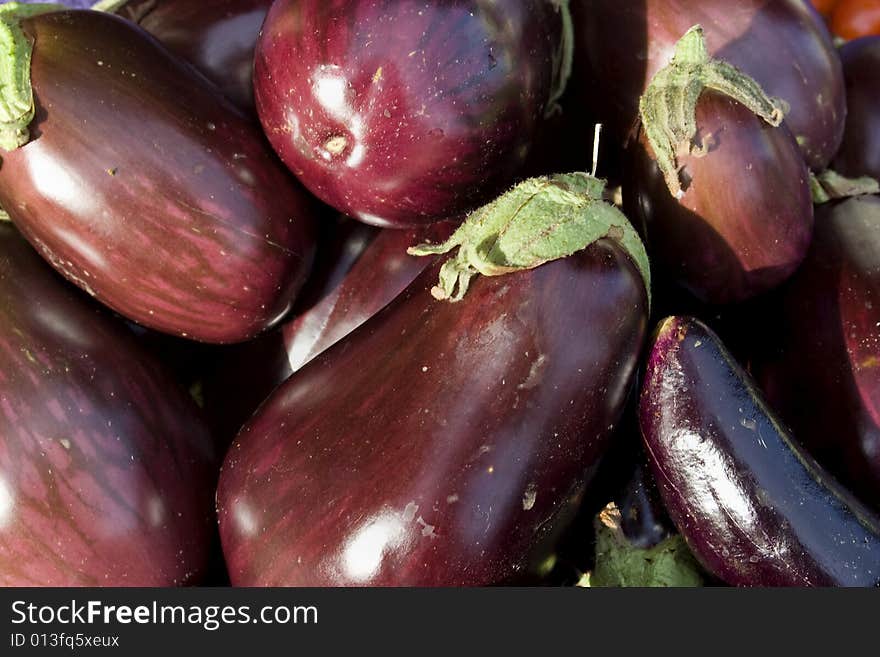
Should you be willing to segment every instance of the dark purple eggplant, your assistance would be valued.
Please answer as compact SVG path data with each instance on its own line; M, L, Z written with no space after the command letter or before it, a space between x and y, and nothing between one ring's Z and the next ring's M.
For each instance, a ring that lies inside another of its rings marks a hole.
M564 258L493 273L485 265L473 281L457 279L464 289L454 296L445 294L451 270L462 276L462 258L482 252L484 264L500 265L483 229L497 230L495 246L512 246L509 237L519 232L528 252L546 254L544 236L565 225L584 236L570 211L577 208L584 178L574 175L525 183L483 209L452 237L461 247L456 257L433 264L380 313L304 367L280 386L241 430L224 463L217 495L222 544L233 585L481 585L507 583L528 575L552 553L554 544L573 517L623 411L645 334L649 301L642 247L626 238L627 225L589 233L587 246ZM604 203L592 216L618 212ZM520 261L517 254L505 250L504 262ZM593 188L590 199L601 198L601 189Z
M828 165L841 143L846 115L846 102L840 62L825 24L804 0L737 0L734 7L730 0L575 0L572 4L577 45L572 86L578 88L584 101L620 140L628 135L638 117L638 100L655 74L667 63L677 40L692 26L698 24L705 29L710 55L731 63L756 79L769 95L783 99L788 106L786 121L811 168L821 171Z
M647 549L655 547L674 533L674 526L663 506L657 486L651 473L642 463L638 463L629 481L623 490L616 496L615 505L620 514L619 527L623 535L632 546L642 549Z
M267 16L255 53L255 93L258 112L266 134L285 163L315 195L337 209L364 222L385 227L413 226L463 215L487 201L511 183L524 164L544 115L554 103L566 76L566 3L558 0L514 0L500 4L487 0L276 0Z
M704 91L696 107L697 126L705 153L678 155L684 185L680 199L671 194L644 135L631 148L631 159L624 199L628 214L640 229L657 268L705 303L720 304L744 301L775 288L791 276L806 255L813 229L813 211L808 170L786 125L773 127L736 101L711 91Z
M880 35L850 41L841 47L840 52L845 80L848 113L843 141L833 163L833 168L842 174L853 177L868 176L880 180L880 99Z
M175 54L189 62L219 87L225 96L242 108L254 110L253 87L253 57L257 38L264 19L272 0L144 0L128 0L112 10L116 14L133 21L160 41Z
M768 407L750 376L737 364L714 333L698 320L675 316L661 322L648 361L640 402L640 423L645 446L667 510L696 557L708 571L729 584L742 586L880 586L880 521L807 454Z
M219 464L202 418L184 390L137 343L123 325L53 272L8 223L0 224L0 574L0 586L166 586L198 583L207 568L214 518L212 493Z
M867 504L880 511L880 196L863 196L818 207L815 238L808 257L768 317L776 329L772 349L762 350L753 366L769 402L793 428L798 440L807 446L811 453Z
M455 226L443 221L424 228L402 231L382 230L350 220L342 224L327 248L319 250L316 270L297 302L290 319L280 327L255 340L231 347L228 352L218 357L216 369L204 381L206 411L215 423L217 436L234 436L259 405L275 388L312 359L369 319L397 296L430 264L430 260L407 255L406 248L425 240L440 242L448 238Z
M289 309L311 266L314 250L314 202L276 160L257 129L212 86L135 25L113 15L92 11L68 11L43 14L23 21L22 27L35 42L31 71L36 109L29 144L2 154L0 169L0 203L31 243L67 278L127 318L158 330L206 342L243 342L276 323Z

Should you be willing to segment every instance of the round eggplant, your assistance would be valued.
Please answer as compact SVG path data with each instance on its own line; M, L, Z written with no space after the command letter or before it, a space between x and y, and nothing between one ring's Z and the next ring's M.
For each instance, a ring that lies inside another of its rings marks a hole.
M772 323L776 328L773 349L763 350L752 366L770 403L793 428L798 439L809 448L812 454L866 503L880 511L880 328L880 196L863 196L818 207L815 237L808 257L774 308Z
M385 227L413 226L461 216L487 201L511 183L524 164L541 123L565 84L570 38L565 28L568 0L515 0L501 4L487 0L416 1L412 0L276 0L269 11L256 49L254 82L257 108L264 130L284 162L316 196L342 212L367 223Z
M430 259L413 257L405 253L408 247L425 240L442 241L449 237L454 226L448 222L441 222L424 228L402 231L380 230L359 222L347 221L341 225L327 247L319 250L317 267L298 301L289 321L258 339L232 347L218 359L217 367L204 382L205 408L215 424L217 435L233 437L261 403L279 385L308 362L372 317L406 288L431 263Z
M708 571L733 586L880 586L880 521L807 454L771 412L748 374L741 369L713 332L697 320L673 316L661 322L649 357L640 400L640 423L645 446L667 510L696 557Z
M161 331L201 341L221 343L244 341L275 324L289 309L313 261L315 201L287 174L255 127L213 85L163 48L155 39L130 22L103 12L71 10L38 15L23 21L22 28L34 43L31 71L36 116L30 125L30 142L3 154L0 169L0 203L28 240L67 278L130 320Z
M807 253L813 229L813 210L808 170L786 125L773 128L738 102L712 91L704 91L696 105L696 123L703 152L678 155L683 185L679 199L671 194L644 134L633 144L624 201L627 212L641 232L657 268L705 303L718 304L744 301L780 285L794 272Z
M846 93L848 112L843 142L833 162L833 169L845 175L854 177L867 176L880 180L880 35L853 40L841 47L840 52L846 84Z
M655 74L666 65L680 36L695 24L704 28L710 54L739 68L759 82L769 95L783 99L788 106L786 121L810 167L817 171L826 168L841 143L846 115L846 102L841 65L826 26L805 0L738 0L733 10L730 0L575 0L572 4L577 45L573 81L587 106L622 140L630 133L638 117L639 98Z
M8 223L0 224L0 506L0 586L167 586L198 583L208 567L214 517L212 493L219 465L204 423L191 399L141 347L123 325L53 272Z
M462 302L452 303L431 298L441 263L433 264L384 310L290 378L269 399L243 429L227 455L218 490L221 538L233 585L480 585L511 582L545 559L556 537L572 516L625 405L646 328L648 302L642 274L615 241L604 239L573 255L523 272L475 279Z
M117 14L135 22L145 30L156 37L172 52L189 62L219 87L225 96L242 108L254 110L253 89L253 57L257 38L271 0L160 0L128 0L112 10Z

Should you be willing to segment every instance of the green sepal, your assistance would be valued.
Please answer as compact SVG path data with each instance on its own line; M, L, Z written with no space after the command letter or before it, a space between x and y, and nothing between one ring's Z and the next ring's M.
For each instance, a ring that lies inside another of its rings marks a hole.
M483 207L473 212L447 241L438 245L424 244L409 248L408 253L419 256L445 254L458 247L457 254L445 262L441 268L438 285L431 292L439 300L459 301L465 296L471 279L477 275L496 276L534 268L551 261L569 256L604 238L614 239L631 258L641 274L650 300L651 281L648 257L641 239L626 217L619 209L603 200L605 182L588 174L579 172L528 179Z
M109 13L114 13L119 8L129 2L131 0L100 0L91 6L91 10Z
M681 536L675 533L652 548L642 548L633 546L623 533L620 524L620 512L614 504L609 504L597 517L595 522L596 536L596 559L595 568L581 579L577 586L597 587L700 587L704 585L702 570Z
M561 42L554 63L557 74L554 80L549 100L544 115L548 117L561 110L559 102L565 92L572 73L574 56L575 38L573 20L570 7L570 0L548 0L551 4L555 6L560 15L562 26Z
M857 196L880 193L880 182L873 178L866 176L855 178L847 178L830 169L816 174L810 173L810 185L814 204L821 204L836 200Z
M32 16L56 11L67 10L65 6L57 4L25 4L17 2L8 2L0 6L0 149L11 151L26 144L30 139L29 126L34 117L35 111L30 75L30 68L33 45L21 27L21 21Z
M677 159L679 154L705 154L694 142L697 133L696 118L696 105L704 89L712 89L736 100L774 127L781 125L786 109L784 101L769 97L755 80L727 62L709 57L702 26L696 25L689 29L677 44L671 62L656 74L640 99L639 110L642 126L671 194L679 199L683 193Z

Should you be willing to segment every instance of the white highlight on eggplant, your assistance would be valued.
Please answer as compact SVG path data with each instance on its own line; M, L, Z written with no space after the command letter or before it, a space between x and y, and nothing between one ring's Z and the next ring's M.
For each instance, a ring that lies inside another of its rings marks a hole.
M4 479L0 476L0 528L4 528L13 518L14 498L9 486Z
M399 545L404 535L404 524L401 517L395 513L387 513L367 522L352 536L344 550L343 563L347 577L356 582L362 582L368 580L378 572L381 566L385 555Z

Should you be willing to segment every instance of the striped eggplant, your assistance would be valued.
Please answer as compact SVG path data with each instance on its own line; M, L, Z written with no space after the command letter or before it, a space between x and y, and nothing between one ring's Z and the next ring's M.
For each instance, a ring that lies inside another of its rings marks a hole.
M227 97L240 107L253 110L253 58L256 41L271 0L147 0L111 0L113 12L134 22L161 41L172 52L189 62L219 87Z
M816 234L806 261L766 316L774 329L771 348L758 350L752 367L770 403L793 428L797 437L823 465L861 496L862 501L880 511L880 196L862 196L821 206L817 209Z
M638 117L638 100L655 74L666 65L677 41L694 24L703 26L711 55L729 62L751 76L772 96L780 98L787 105L786 121L811 169L819 171L828 165L841 143L846 115L846 101L840 61L824 22L804 0L663 0L572 0L577 49L572 85L579 90L584 104L609 126L611 134L622 140L626 138Z
M510 263L505 274L476 276L463 293L445 296L448 275L489 241L481 230L500 215L517 217L497 239L511 248L505 238L518 232L536 252L543 252L541 236L568 224L567 204L580 196L577 178L564 176L519 187L493 204L453 236L463 239L458 256L433 263L390 305L284 382L248 421L227 453L217 493L221 540L233 585L480 585L512 582L531 573L546 557L572 519L622 414L645 334L648 310L647 276L638 249L622 224L594 233L595 242L571 255L522 270ZM521 262L512 251L499 247L508 263Z
M697 319L679 316L665 319L658 328L648 362L640 398L640 427L653 472L669 514L698 560L711 573L732 586L880 586L880 521L805 452L767 405L753 380L735 361L715 334Z
M164 49L157 41L131 22L104 12L71 10L45 13L17 22L15 12L4 13L2 19L20 27L34 44L30 68L35 114L30 124L6 132L25 131L22 145L0 153L0 204L29 241L67 278L127 318L154 329L201 341L222 343L244 341L273 325L288 311L310 268L314 251L314 203L277 161L256 127L226 100L214 86Z
M704 91L696 107L696 122L706 152L679 155L680 174L687 182L678 198L671 194L643 132L638 142L630 145L624 205L641 232L658 270L706 304L719 305L749 300L776 287L788 279L804 259L813 231L813 210L808 170L786 125L773 128L739 102L711 91Z
M567 0L510 0L501 4L488 0L275 0L267 16L256 49L254 79L257 110L267 136L285 163L316 196L344 213L371 224L387 227L413 226L464 215L509 186L525 162L546 113L551 110L565 85L571 54Z
M167 586L198 583L208 567L214 516L212 493L218 466L213 446L199 412L187 395L115 318L53 272L9 223L0 224L0 586Z

